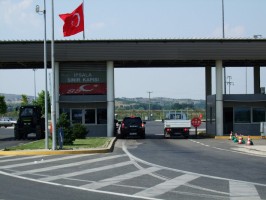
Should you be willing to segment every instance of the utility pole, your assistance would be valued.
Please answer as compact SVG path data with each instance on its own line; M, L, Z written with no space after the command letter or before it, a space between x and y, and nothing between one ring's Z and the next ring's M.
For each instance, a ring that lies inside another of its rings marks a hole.
M230 93L230 89L231 85L234 85L234 82L230 81L232 80L232 76L227 76L228 82L227 83L229 86L229 95Z
M148 94L149 92L149 113L148 120L150 121L151 114L150 101L150 94L153 92L151 91L147 91Z

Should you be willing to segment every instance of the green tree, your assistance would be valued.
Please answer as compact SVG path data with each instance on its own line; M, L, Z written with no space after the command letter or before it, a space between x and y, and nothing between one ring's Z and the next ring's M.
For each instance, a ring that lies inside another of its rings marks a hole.
M5 114L7 111L7 105L5 101L5 96L0 96L0 114Z
M23 94L21 96L21 106L24 106L29 104L27 95Z
M46 113L45 112L45 92L43 89L39 94L38 92L38 96L34 102L33 100L33 104L36 105L41 106L42 110L42 114ZM48 109L48 113L50 113L50 109L49 109L51 106L51 104L49 92L47 92Z

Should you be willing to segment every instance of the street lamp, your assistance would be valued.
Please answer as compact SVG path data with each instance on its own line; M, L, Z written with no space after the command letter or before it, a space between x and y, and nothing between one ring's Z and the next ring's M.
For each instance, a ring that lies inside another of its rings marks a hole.
M46 41L46 0L44 0L44 9L41 11L38 4L37 6L36 4L36 13L41 14L43 14L44 18L44 60L45 78L45 148L47 149L49 148L48 139L49 136L48 131L48 106L47 83L47 58Z

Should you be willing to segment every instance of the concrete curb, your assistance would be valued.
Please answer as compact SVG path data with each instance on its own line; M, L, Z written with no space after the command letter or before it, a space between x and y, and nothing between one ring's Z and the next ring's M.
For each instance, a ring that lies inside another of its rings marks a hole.
M65 150L27 150L9 151L0 150L0 155L7 156L13 155L16 156L21 156L40 155L58 155L77 154L86 154L103 153L107 153L112 152L116 141L116 140L115 136L109 143L107 147L105 148L101 148L83 149Z
M229 140L229 137L231 136L215 136L215 139L228 140ZM261 136L250 136L250 137L252 140L256 140L265 139ZM242 136L244 140L245 138L245 141L248 137L249 136Z

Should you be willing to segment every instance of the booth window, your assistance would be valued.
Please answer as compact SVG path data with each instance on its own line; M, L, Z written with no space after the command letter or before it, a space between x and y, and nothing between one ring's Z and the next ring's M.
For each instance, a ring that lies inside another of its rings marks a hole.
M96 120L95 119L95 112L96 114L95 109L85 109L85 124L95 124Z
M107 109L97 109L97 124L107 124Z
M82 109L72 109L72 124L78 123L82 124Z
M253 122L265 122L265 109L263 108L253 108Z
M235 123L251 123L251 109L248 107L235 107L234 110L234 118Z

